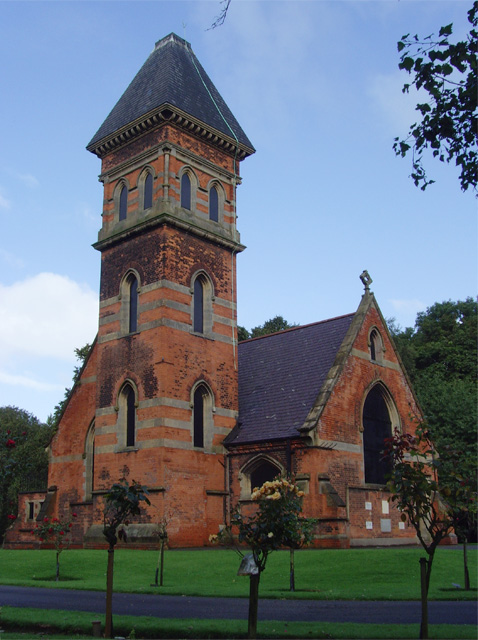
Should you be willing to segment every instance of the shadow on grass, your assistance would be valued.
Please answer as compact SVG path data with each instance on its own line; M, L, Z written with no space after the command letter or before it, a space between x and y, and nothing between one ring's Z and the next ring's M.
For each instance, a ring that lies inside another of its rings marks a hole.
M32 580L36 581L45 582L65 582L78 581L83 579L80 577L75 577L66 575L64 576L60 576L58 581L56 581L55 575L37 576L32 576Z

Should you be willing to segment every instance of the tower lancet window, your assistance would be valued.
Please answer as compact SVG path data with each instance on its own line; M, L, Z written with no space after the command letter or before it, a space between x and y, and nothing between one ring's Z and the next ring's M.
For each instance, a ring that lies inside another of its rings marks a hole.
M127 215L127 209L128 191L127 186L123 185L120 192L119 201L119 220L121 221L126 219Z
M194 396L193 418L194 422L193 435L193 446L201 448L204 446L204 391L201 386L196 389Z
M153 178L150 172L148 172L144 181L143 209L148 209L152 207L153 197Z
M210 220L217 222L219 217L219 202L218 193L216 187L213 185L209 192L209 216Z
M201 277L197 277L194 282L194 301L193 324L193 331L197 333L204 333L204 289L203 282Z
M120 416L119 416L121 428L124 429L124 439L123 441L127 447L131 447L135 446L136 440L136 399L135 392L130 383L126 383L121 390L120 401Z
M182 174L181 179L180 187L181 207L188 210L191 210L191 181L189 176L186 172Z
M135 276L131 276L129 283L129 333L136 332L138 327L138 282Z

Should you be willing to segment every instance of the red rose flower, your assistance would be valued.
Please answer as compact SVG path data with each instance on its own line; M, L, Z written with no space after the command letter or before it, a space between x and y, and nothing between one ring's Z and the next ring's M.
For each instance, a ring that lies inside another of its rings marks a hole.
M64 535L64 531L62 530L58 533L63 536Z
M6 447L9 448L15 448L16 444L14 440L12 439L8 439L6 442Z
M77 517L77 513L75 512L73 512L72 515L73 518L76 518Z
M15 520L17 516L12 514L10 514L6 517L11 520Z

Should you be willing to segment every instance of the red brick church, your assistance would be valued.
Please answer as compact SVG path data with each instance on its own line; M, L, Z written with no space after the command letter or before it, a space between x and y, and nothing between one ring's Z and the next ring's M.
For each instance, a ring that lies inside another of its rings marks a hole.
M414 532L402 523L384 488L386 470L379 451L393 428L410 429L410 414L418 413L417 401L372 292L367 271L361 277L365 290L356 312L237 344L236 255L244 249L236 225L236 186L240 184L239 165L255 149L186 42L173 33L161 40L86 148L102 160L100 179L104 185L102 224L95 247L101 254L99 332L66 406L50 448L48 491L20 495L20 517L7 533L6 546L32 545L31 526L42 515L65 516L75 510L74 545L102 545L102 495L119 478L135 479L148 487L152 504L137 523L130 525L130 545L152 546L157 523L166 515L171 547L203 546L228 518L232 507L249 502L252 488L282 472L294 475L304 492L304 513L319 519L316 545L337 547L415 542Z

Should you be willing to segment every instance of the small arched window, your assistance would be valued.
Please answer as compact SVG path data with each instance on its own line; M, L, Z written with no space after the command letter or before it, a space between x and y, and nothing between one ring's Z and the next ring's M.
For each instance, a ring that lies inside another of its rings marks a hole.
M191 181L189 176L186 172L182 174L181 179L180 189L181 207L188 210L191 210Z
M148 209L152 207L153 197L153 179L152 174L148 172L144 181L143 207L144 210Z
M383 356L383 348L382 339L380 334L377 329L373 329L370 334L370 339L369 337L370 345L370 357L372 361L378 362L382 362Z
M130 384L126 384L123 389L122 394L124 398L125 419L126 435L126 447L132 447L135 445L136 419L136 408L135 406L136 402L134 390Z
M390 468L389 462L383 460L384 440L392 436L392 428L390 414L380 385L375 385L368 394L363 407L363 443L365 483L385 484Z
M204 448L204 434L205 412L205 391L203 387L199 386L194 393L193 407L193 443L194 447Z
M194 290L193 294L194 298L193 325L193 331L197 333L204 333L204 289L203 282L201 277L197 277L194 282Z
M280 473L280 471L277 466L273 465L270 461L264 460L254 467L250 474L250 478L251 490L262 486L265 482L274 480Z
M88 430L85 442L85 500L89 502L92 498L92 493L94 489L94 464L95 442L95 423L93 421Z
M138 282L135 276L131 276L129 280L129 333L137 332L138 322Z
M217 188L213 186L209 192L209 218L213 221L218 222L219 210L218 211L219 205L219 201Z
M126 219L127 215L127 210L128 190L126 186L127 185L123 185L120 192L119 201L119 220L121 221Z

